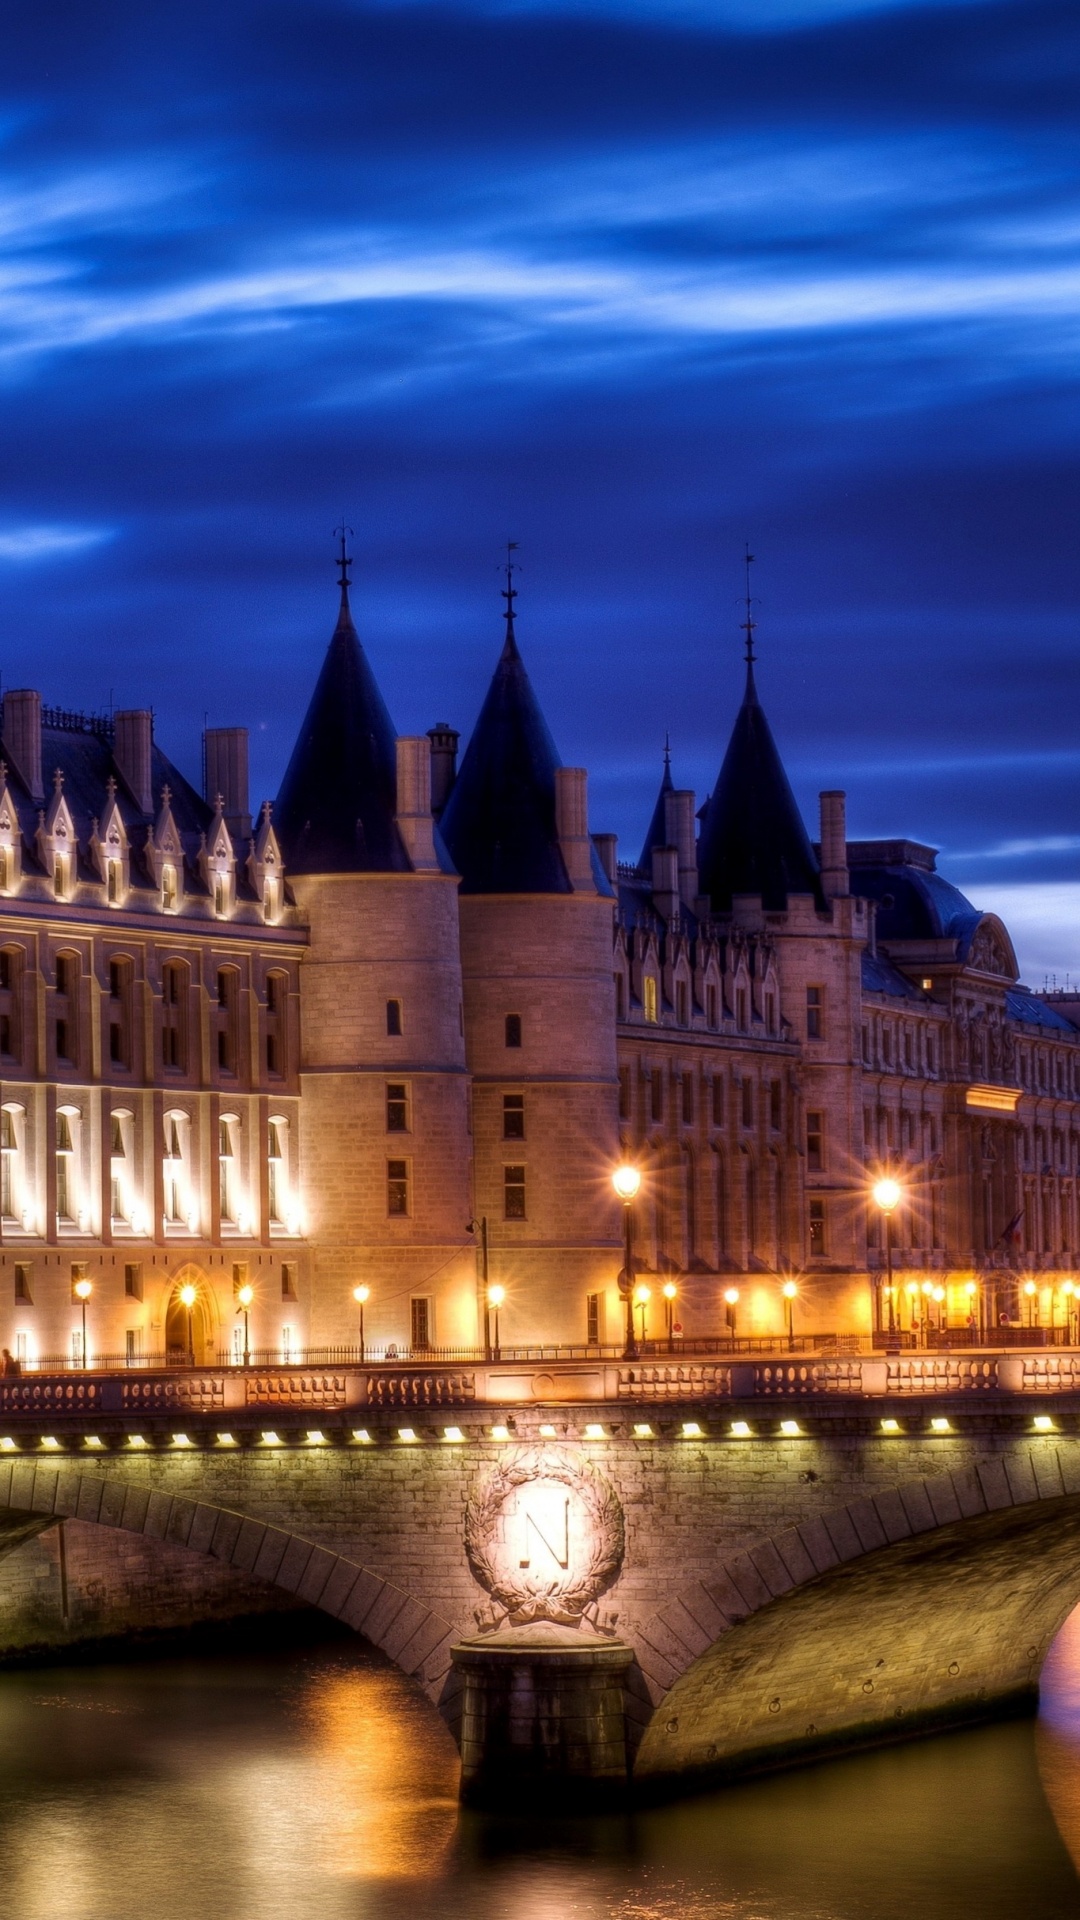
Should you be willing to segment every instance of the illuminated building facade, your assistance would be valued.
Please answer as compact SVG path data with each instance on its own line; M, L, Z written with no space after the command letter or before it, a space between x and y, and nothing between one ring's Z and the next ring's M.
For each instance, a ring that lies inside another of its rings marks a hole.
M0 1341L29 1365L80 1361L84 1305L90 1361L243 1359L245 1348L283 1360L355 1350L359 1285L370 1351L421 1354L483 1345L488 1288L501 1288L501 1343L615 1344L623 1338L622 1227L610 1173L628 1155L643 1174L634 1210L639 1329L651 1337L807 1335L993 1333L1003 1321L1066 1325L1080 1241L1080 1005L1021 988L1007 931L937 874L933 851L909 841L847 842L843 794L822 794L820 842L808 839L748 669L746 691L716 785L703 809L665 773L639 860L620 863L613 836L589 833L584 771L563 767L519 656L508 581L505 647L459 769L454 729L398 739L351 620L344 563L339 620L274 807L250 819L244 729L207 730L201 795L158 749L149 710L92 718L44 707L35 691L5 694L0 786ZM884 1172L901 1190L888 1218L869 1195Z

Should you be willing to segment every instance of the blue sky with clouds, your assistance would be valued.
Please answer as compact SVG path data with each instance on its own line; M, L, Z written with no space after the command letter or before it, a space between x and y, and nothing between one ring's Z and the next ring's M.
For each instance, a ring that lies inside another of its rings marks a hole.
M330 530L343 513L356 530L357 617L399 731L471 724L499 646L497 558L506 537L520 541L520 640L565 759L591 767L593 826L616 828L632 855L650 812L667 727L678 781L708 790L739 698L741 551L754 547L762 693L805 810L821 785L846 785L852 831L926 837L974 897L1010 913L1029 975L1080 968L1080 470L1080 150L1080 11L1069 3L875 0L311 0L183 6L11 2L0 71L0 658L4 684L33 684L64 704L154 703L160 738L194 770L201 719L251 724L257 788L272 794L334 618Z

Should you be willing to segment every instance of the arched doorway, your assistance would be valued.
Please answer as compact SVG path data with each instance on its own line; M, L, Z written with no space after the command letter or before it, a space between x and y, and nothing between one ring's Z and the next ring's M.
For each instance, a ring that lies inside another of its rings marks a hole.
M187 1268L175 1277L168 1300L165 1323L166 1360L168 1364L202 1366L212 1363L215 1357L215 1318L212 1300L205 1278L197 1268ZM183 1295L193 1291L194 1298L189 1305Z

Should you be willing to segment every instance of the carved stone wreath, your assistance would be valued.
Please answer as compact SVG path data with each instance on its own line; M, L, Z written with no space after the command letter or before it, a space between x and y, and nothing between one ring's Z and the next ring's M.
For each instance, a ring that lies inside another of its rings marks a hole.
M586 1608L613 1583L621 1565L624 1551L623 1512L614 1489L591 1463L564 1451L531 1447L501 1463L468 1502L465 1517L465 1547L473 1576L506 1610L513 1626L542 1620L576 1626ZM562 1484L586 1511L586 1541L567 1570L549 1578L513 1564L500 1552L503 1512L506 1502L520 1487L537 1482Z

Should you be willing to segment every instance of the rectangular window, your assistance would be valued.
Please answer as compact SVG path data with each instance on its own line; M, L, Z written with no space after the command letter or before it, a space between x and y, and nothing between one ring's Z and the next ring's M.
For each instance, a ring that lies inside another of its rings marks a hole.
M742 1124L744 1128L751 1128L754 1123L754 1092L753 1083L748 1079L744 1079L741 1088Z
M432 1302L429 1297L413 1297L410 1302L410 1323L412 1352L417 1353L429 1351L432 1345L433 1335L433 1325Z
M408 1132L408 1091L405 1083L386 1083L386 1131Z
M11 1016L7 1012L0 1014L0 1053L6 1057L11 1057L13 1053Z
M14 1270L14 1300L16 1304L33 1305L33 1298L31 1288L31 1268L28 1264L16 1263Z
M621 1024L625 1019L625 980L621 974L615 974L614 979L616 1011L616 1021Z
M863 1111L863 1125L864 1149L868 1151L872 1148L874 1141L874 1121L873 1108L865 1107Z
M290 1325L283 1325L281 1331L281 1356L283 1363L289 1364L292 1360L294 1352L294 1343L293 1330Z
M662 1123L664 1111L664 1091L662 1075L660 1069L652 1068L650 1079L651 1118L654 1123Z
M809 1250L811 1255L818 1256L826 1253L826 1230L825 1203L820 1200L810 1200L809 1205Z
M525 1138L525 1125L524 1096L520 1094L508 1094L503 1096L503 1139L521 1140Z
M871 1039L870 1028L868 1024L864 1024L862 1028L862 1060L864 1065L869 1066L871 1062Z
M694 1120L694 1084L692 1075L688 1072L684 1072L682 1079L681 1099L682 1103L682 1120L685 1125L692 1125Z
M806 992L806 1019L808 1039L819 1040L824 1037L824 989L820 986L808 986Z
M296 1301L298 1297L298 1269L296 1264L292 1262L284 1262L281 1267L281 1298L286 1301Z
M265 1056L266 1070L269 1075L280 1076L280 1057L278 1037L271 1033L265 1037Z
M134 1365L141 1357L141 1330L136 1328L127 1328L125 1332L125 1360L127 1365Z
M125 1275L125 1297L139 1300L143 1300L143 1276L141 1263L126 1263L124 1271Z
M16 1333L15 1342L15 1356L21 1366L25 1366L28 1358L28 1339L25 1332Z
M403 1217L409 1214L408 1163L404 1160L389 1160L387 1164L387 1209L390 1216Z
M646 975L643 981L643 1007L644 1017L647 1023L656 1024L658 1019L658 996L657 983L655 977L651 975Z
M628 1120L631 1116L631 1084L630 1069L623 1065L619 1070L619 1119Z
M891 1067L893 1058L893 1037L891 1027L884 1025L881 1032L882 1060L885 1067Z
M782 1124L782 1092L781 1083L777 1080L770 1082L770 1126L773 1131L780 1131Z
M514 1050L522 1047L522 1015L515 1013L505 1015L505 1046Z
M823 1114L819 1111L808 1111L806 1117L807 1170L811 1172L822 1172L824 1163L823 1148Z
M386 1001L386 1030L388 1036L396 1037L401 1036L403 1031L402 1016L402 1000L394 998Z
M69 1057L69 1025L67 1019L59 1018L56 1023L56 1053L59 1060L67 1061Z
M905 1028L903 1038L904 1060L905 1068L909 1071L914 1071L915 1065L915 1045L914 1034L910 1028Z
M12 984L12 956L10 950L1 950L0 955L0 991L10 991Z
M710 1028L715 1029L718 1024L718 1001L716 987L710 985L706 990L707 1021Z
M935 1075L937 1070L936 1059L936 1043L934 1034L928 1033L926 1040L926 1060L928 1074Z
M592 1293L587 1296L586 1309L586 1340L588 1345L594 1346L602 1343L602 1310L603 1296L599 1293Z
M720 1075L716 1075L713 1080L712 1087L712 1110L713 1126L720 1127L724 1126L725 1106L724 1080Z
M517 1164L504 1166L504 1217L508 1220L522 1220L526 1218L526 1202L525 1169L524 1165Z
M676 1007L678 1024L685 1027L688 1023L688 990L685 982L680 981L676 985Z

